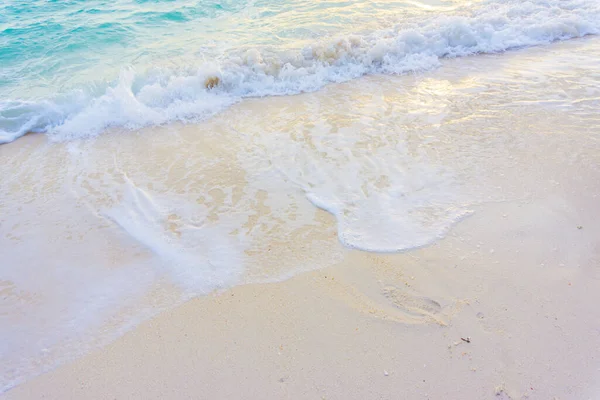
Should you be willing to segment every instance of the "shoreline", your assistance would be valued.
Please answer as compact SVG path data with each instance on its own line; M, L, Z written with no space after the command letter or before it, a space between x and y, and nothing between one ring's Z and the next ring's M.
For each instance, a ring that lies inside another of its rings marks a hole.
M583 399L599 395L600 312L595 305L600 282L599 212L600 168L593 93L597 45L573 42L485 61L456 60L427 77L369 77L293 98L251 100L198 125L171 125L123 135L111 131L93 140L47 146L47 138L35 134L0 149L7 178L0 188L8 201L0 204L3 225L12 228L3 238L8 264L21 267L7 270L9 318L31 322L32 341L1 332L20 346L42 343L49 334L69 334L82 323L91 342L105 338L95 324L126 320L139 304L168 308L111 343L1 394L2 398L198 398L257 398L398 399L398 392L408 398ZM369 216L426 215L421 219L397 220L388 233L416 243L414 226L430 236L436 223L449 223L444 207L475 209L475 214L454 225L443 239L421 248L399 253L369 253L342 247L338 239L341 223L358 238L391 238L376 235L383 222ZM347 208L329 213L317 208L306 196L315 187ZM169 310L184 291L212 292ZM89 321L87 304L103 306L110 318ZM61 252L73 266L67 280L52 271L62 271ZM37 252L31 260L26 249L35 242ZM96 287L90 276L106 279ZM214 291L243 281L252 283ZM575 74L569 67L574 61L580 68ZM54 232L57 225L71 230ZM29 354L12 352L24 360Z
M176 124L198 124L209 120L225 112L241 101L281 97L295 96L322 91L328 87L335 85L350 83L361 79L383 75L395 77L408 76L416 72L425 76L433 74L447 63L459 59L466 59L474 57L492 57L500 55L516 55L522 51L544 48L550 49L554 46L563 44L567 46L571 43L584 43L589 40L600 40L600 34L593 32L586 32L574 34L570 32L566 37L559 37L523 45L517 45L490 51L482 50L473 51L469 50L462 54L448 55L452 53L437 55L438 63L424 68L418 65L414 68L406 67L400 72L385 72L375 69L366 71L359 75L347 77L341 80L329 80L314 88L300 89L296 92L286 93L271 92L248 95L233 94L228 92L218 93L233 96L229 99L220 99L226 103L218 111L211 110L206 117L199 118L195 116L187 117L183 119L166 119L159 124L144 123L132 129L119 125L115 127L110 123L99 131L86 133L83 137L73 136L73 132L69 133L64 140L82 140L94 138L113 130L137 131L147 129L157 129ZM201 85L209 94L223 83L223 77L210 73L201 79ZM16 137L12 140L0 141L0 146L11 143L27 135L40 133L46 135L46 131L28 132ZM76 113L68 117L80 117ZM343 50L337 49L339 51L343 54ZM64 122L57 126L63 126Z

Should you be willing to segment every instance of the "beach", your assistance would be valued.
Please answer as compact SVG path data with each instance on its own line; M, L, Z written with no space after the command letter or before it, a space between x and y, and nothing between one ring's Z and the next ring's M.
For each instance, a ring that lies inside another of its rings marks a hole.
M403 75L373 75L294 96L247 99L201 123L174 123L131 131L114 128L97 137L55 142L40 134L28 135L0 147L2 163L1 242L6 265L0 285L3 328L2 399L248 398L285 399L594 399L600 396L600 313L596 303L600 287L600 175L598 38L592 37L504 53L446 60L435 72Z

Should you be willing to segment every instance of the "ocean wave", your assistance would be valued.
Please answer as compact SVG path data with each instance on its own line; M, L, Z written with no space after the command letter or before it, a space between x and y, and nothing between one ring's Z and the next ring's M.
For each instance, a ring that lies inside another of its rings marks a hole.
M512 49L543 44L600 33L600 3L595 0L504 0L482 3L477 9L457 9L455 14L411 21L386 29L359 35L351 35L319 41L298 50L282 50L266 48L253 48L233 51L222 57L178 69L158 68L138 73L133 67L124 68L117 80L102 90L79 90L63 96L39 101L0 100L0 143L10 142L29 132L45 132L54 140L66 140L94 136L108 128L117 127L133 129L175 121L189 122L205 119L247 97L288 95L317 90L327 84L346 81L368 74L401 74L413 71L425 71L439 67L441 59L485 53L497 53Z

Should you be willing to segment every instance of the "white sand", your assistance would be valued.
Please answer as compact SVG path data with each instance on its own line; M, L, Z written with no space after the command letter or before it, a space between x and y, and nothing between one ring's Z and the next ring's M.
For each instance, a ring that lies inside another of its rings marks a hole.
M72 157L78 162L98 162L98 170L114 175L115 185L123 183L113 153L123 158L118 166L140 183L142 171L152 178L143 188L148 191L162 183L170 192L204 194L210 185L222 184L243 192L253 175L239 168L235 155L241 149L259 149L275 164L285 165L288 147L308 157L315 145L325 146L343 127L348 135L368 129L407 131L405 146L425 149L431 159L452 169L463 193L480 195L470 206L475 213L451 229L445 238L417 251L385 255L348 250L337 241L333 216L319 209L310 225L288 232L286 223L275 223L246 253L251 262L247 281L294 272L290 264L326 268L298 274L280 283L248 284L195 299L150 319L110 344L6 392L2 399L452 399L600 399L600 214L600 158L596 117L586 107L593 103L588 75L593 68L578 60L581 77L579 93L572 77L559 71L575 56L585 59L585 42L554 46L558 58L547 59L548 49L487 59L486 73L477 73L483 59L466 59L436 72L435 79L374 77L294 98L251 100L207 123L195 126L159 129L121 137L107 135L90 144L86 157ZM70 145L57 145L48 155L31 144L38 139L25 138L0 150L16 166L35 156L52 168L41 178L71 171L66 154ZM74 168L73 184L93 206L119 201L90 170ZM278 192L256 190L246 230L258 232L271 215ZM107 265L117 270L123 262L149 257L141 244L130 253L90 237L114 252ZM13 189L26 196L39 177L23 170ZM225 218L218 207L225 202L222 192L212 197L210 218ZM313 206L290 196L294 217ZM563 96L541 106L527 101L552 98L561 86ZM550 71L538 81L526 78L542 66ZM104 220L105 229L121 240L123 233ZM331 132L313 125L325 117L331 125ZM588 96L589 100L571 102L570 96ZM178 233L177 218L166 232ZM240 139L228 130L251 133ZM371 121L388 121L386 126L373 125ZM190 167L184 161L201 160ZM336 156L332 146L326 156ZM40 215L41 222L53 217Z

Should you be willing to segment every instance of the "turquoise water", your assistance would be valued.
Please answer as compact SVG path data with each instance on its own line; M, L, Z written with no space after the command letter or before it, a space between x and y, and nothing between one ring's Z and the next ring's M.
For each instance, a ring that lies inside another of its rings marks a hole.
M48 94L77 85L72 80L82 82L108 79L124 65L164 60L174 56L181 56L186 46L174 46L169 42L184 35L195 36L195 45L211 41L204 39L207 21L238 11L247 4L242 1L204 2L190 1L38 1L7 1L0 5L2 34L0 38L0 61L3 65L0 86L4 94L19 97L19 91L27 90L27 95ZM198 35L191 35L195 30Z
M53 94L57 90L71 89L82 83L115 79L122 67L129 65L145 68L152 65L173 66L189 66L180 62L196 62L221 56L228 51L245 46L249 48L266 44L271 46L293 44L297 40L316 38L351 28L357 18L361 24L375 17L380 18L381 8L402 8L402 2L362 4L358 1L309 3L294 1L204 1L190 0L152 1L139 0L99 1L10 1L0 4L2 34L0 38L0 61L3 65L0 86L3 94L18 97Z
M458 0L386 1L373 2L360 0L309 2L297 0L276 1L202 1L192 0L154 1L8 1L0 4L0 143L11 141L28 132L45 132L57 140L94 136L109 128L136 128L176 121L195 121L205 119L247 97L292 94L317 90L330 82L341 82L369 74L400 74L437 68L443 58L501 51L600 33L600 4L594 0L508 0L467 2ZM206 82L219 82L214 88Z

